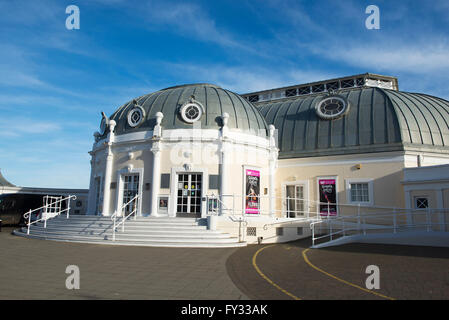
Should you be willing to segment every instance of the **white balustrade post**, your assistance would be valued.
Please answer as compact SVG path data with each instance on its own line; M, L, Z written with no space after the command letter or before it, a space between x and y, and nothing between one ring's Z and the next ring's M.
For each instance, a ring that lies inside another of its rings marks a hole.
M30 233L31 216L31 211L32 213L31 208L28 213L28 222L27 235L31 234Z
M69 219L70 205L71 196L69 196L67 200L67 211L66 218Z

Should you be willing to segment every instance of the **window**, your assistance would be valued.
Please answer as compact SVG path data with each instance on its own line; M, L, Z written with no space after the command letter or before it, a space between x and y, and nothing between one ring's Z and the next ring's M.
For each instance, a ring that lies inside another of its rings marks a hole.
M319 117L323 119L328 120L336 119L344 115L348 112L349 108L349 104L343 97L337 96L331 96L324 99L317 103L316 108L316 112Z
M297 91L295 87L294 89L287 89L285 92L285 96L288 97L296 96L297 95Z
M253 96L249 96L248 99L249 102L258 102L259 100L259 95L251 95Z
M341 87L344 88L349 88L354 87L354 79L349 79L345 80L342 80L341 83Z
M287 197L286 200L287 218L293 218L299 216L303 216L305 211L304 200L304 185L286 185L286 193Z
M346 183L347 203L366 205L374 205L373 183L373 179L346 179Z
M203 110L202 105L201 105L197 102L192 100L192 101L183 105L180 111L181 116L184 121L188 123L193 123L199 120L203 114Z
M311 87L309 86L305 86L307 87L302 87L298 88L298 95L303 95L310 94L311 92Z
M368 183L353 183L350 185L351 195L351 202L369 202L369 187Z
M331 82L326 84L326 87L328 91L334 90L338 90L339 89L339 85L338 81L334 82Z
M323 84L319 84L312 86L312 92L315 93L321 92L325 91L325 85Z
M427 197L416 197L415 200L415 208L418 209L425 209L429 208L429 201Z
M129 126L133 127L133 128L138 126L138 125L142 123L145 116L145 112L140 106L136 106L129 111L127 117Z

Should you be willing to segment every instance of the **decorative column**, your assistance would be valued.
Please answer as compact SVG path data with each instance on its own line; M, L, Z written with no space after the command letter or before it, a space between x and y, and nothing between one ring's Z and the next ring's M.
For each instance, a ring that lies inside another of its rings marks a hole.
M276 146L275 133L275 129L274 125L269 125L269 147L270 151L269 166L269 211L270 218L275 216L275 207L276 203L275 190L275 176L277 165L278 154L278 150Z
M227 126L229 118L229 113L223 113L222 117L223 125L221 130L220 143L220 158L221 162L220 179L220 200L228 209L229 207L226 203L230 203L224 195L228 195L228 176L229 172L228 169L229 163L229 159L227 145L226 141L228 137L228 126ZM223 210L223 206L219 206L221 207L220 215L224 215L225 211Z
M117 123L113 120L109 120L109 128L110 132L109 133L108 140L106 150L107 157L106 158L106 164L104 180L103 206L103 210L102 215L105 216L110 216L110 188L112 175L113 157L112 146L115 139L115 135L114 130Z
M156 112L156 124L153 131L153 142L151 150L153 154L152 179L151 209L150 216L154 217L158 217L158 195L160 187L160 175L161 177L160 163L162 144L161 139L162 133L161 122L163 118L163 114L160 112Z

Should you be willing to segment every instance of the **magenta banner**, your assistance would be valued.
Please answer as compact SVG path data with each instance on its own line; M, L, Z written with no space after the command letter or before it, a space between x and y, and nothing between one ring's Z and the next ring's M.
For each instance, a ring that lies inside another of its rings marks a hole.
M317 181L319 185L320 213L323 216L337 216L336 193L336 179L321 179Z
M260 171L254 170L245 170L245 179L246 185L245 187L246 191L245 202L245 214L260 214Z

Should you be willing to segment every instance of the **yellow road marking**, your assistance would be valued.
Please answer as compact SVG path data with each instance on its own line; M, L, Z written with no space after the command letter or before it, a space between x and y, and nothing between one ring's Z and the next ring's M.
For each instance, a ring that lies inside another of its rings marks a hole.
M310 249L308 248L309 249L305 249L302 253L304 259L306 263L314 269L334 279L343 283L359 289L368 293L370 293L381 297L386 299L393 300L397 300L393 298L376 292L359 286L350 282L344 280L325 271L317 267L310 262L306 254Z
M272 245L270 246L264 247L258 250L254 255L252 259L252 263L255 269L262 278L264 279L273 286L285 294L289 296L295 300L302 300L279 286L266 276L260 269L257 265L256 260L257 257L260 252L265 249L274 246Z

